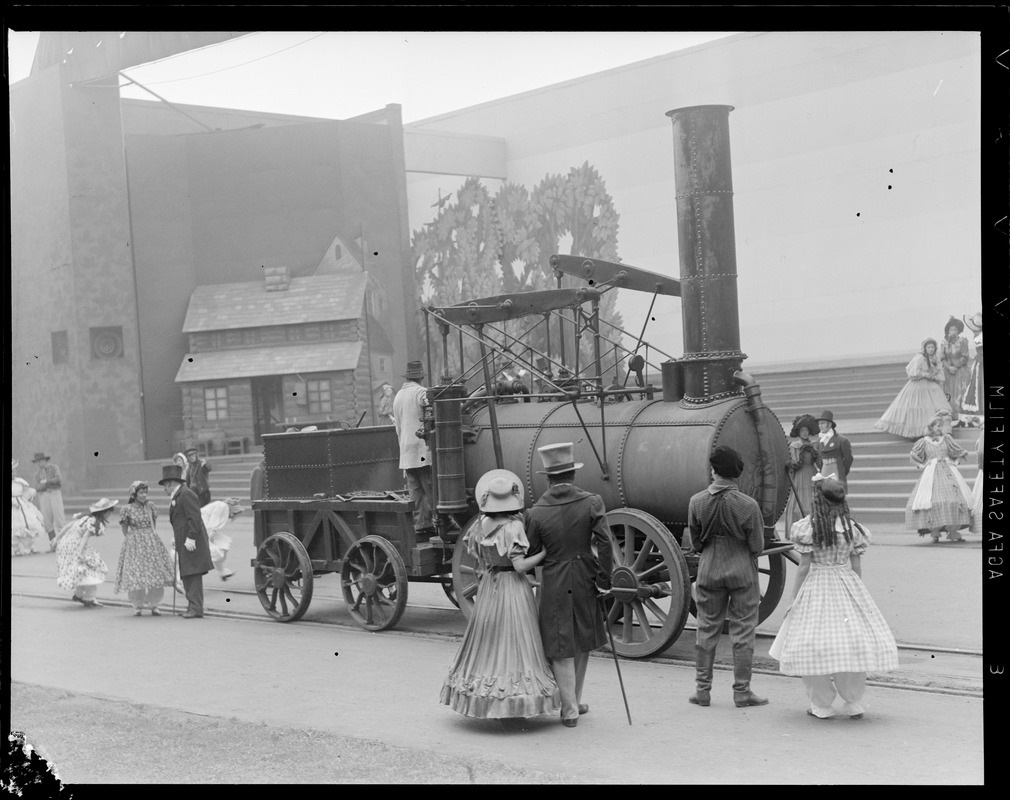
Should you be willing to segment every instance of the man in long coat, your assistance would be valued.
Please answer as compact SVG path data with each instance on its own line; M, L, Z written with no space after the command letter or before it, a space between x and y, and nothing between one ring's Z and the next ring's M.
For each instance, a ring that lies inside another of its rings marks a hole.
M202 576L213 569L208 536L202 519L199 500L193 490L186 485L180 466L173 464L163 466L163 477L159 482L171 499L169 517L173 529L175 548L178 560L178 567L188 604L187 610L181 616L186 619L204 617Z
M755 633L759 615L760 589L757 559L764 547L764 527L759 505L755 500L738 489L736 480L742 472L744 464L742 457L732 448L721 446L714 449L709 459L711 486L691 497L687 514L691 548L701 553L695 586L697 610L696 665L696 691L688 701L699 706L709 706L715 655L724 622L728 619L734 666L734 704L739 707L767 705L768 700L754 694L750 689Z
M434 495L432 483L430 450L426 441L415 435L423 426L423 411L428 402L426 388L419 383L426 376L421 361L410 361L404 375L405 381L393 400L393 417L400 453L399 468L404 471L406 483L414 506L413 521L416 534L423 538L429 537L435 533L432 510Z
M817 444L816 467L825 475L833 474L847 488L847 478L853 462L853 457L851 444L848 439L837 432L837 426L833 419L833 413L829 410L825 410L817 419L820 431Z
M598 589L609 589L612 566L612 551L603 500L599 495L588 493L573 485L575 473L584 464L574 462L572 442L542 447L539 451L545 468L539 472L548 476L549 488L528 512L526 528L532 554L542 547L546 550L540 597L539 622L545 655L550 660L562 697L562 722L574 728L580 714L588 712L588 706L580 703L590 652L606 644L607 639L601 610L597 599ZM598 552L594 555L591 548L594 543Z

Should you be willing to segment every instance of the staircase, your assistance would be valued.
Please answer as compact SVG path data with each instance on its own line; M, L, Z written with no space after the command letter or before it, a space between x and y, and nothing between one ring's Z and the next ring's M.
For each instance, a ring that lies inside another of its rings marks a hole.
M150 485L149 497L162 516L167 515L169 499L158 482L161 478L163 465L170 463L168 458L106 465L101 468L96 481L98 488L85 490L74 496L64 496L64 507L68 520L74 513L87 511L88 507L101 497L107 497L119 500L121 505L127 502L130 484L135 480L144 480ZM236 497L248 510L249 506L250 477L253 469L262 457L262 447L257 447L250 454L212 457L208 459L211 469L209 480L212 500L221 500L227 497Z
M852 445L854 461L848 477L848 502L852 515L868 525L904 526L904 511L907 500L919 477L919 471L909 459L913 441L879 431L872 427L907 381L903 363L760 374L756 369L753 375L761 387L763 400L779 418L787 435L795 417L806 412L817 418L825 409L833 412L838 431L849 439ZM977 473L975 446L979 433L977 429L956 428L952 433L954 438L970 455L958 468L970 488Z

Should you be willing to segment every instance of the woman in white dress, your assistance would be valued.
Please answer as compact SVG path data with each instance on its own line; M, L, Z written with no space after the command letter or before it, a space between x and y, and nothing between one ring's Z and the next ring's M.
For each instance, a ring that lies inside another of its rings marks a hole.
M818 474L815 479L812 514L794 524L790 536L801 559L793 590L793 598L785 619L769 651L784 674L801 676L809 699L808 715L822 719L836 715L833 705L837 695L842 698L841 712L853 720L863 717L866 674L891 671L898 667L896 643L888 626L861 579L861 558L870 543L870 532L850 518L845 496L845 487L833 477Z
M43 514L32 501L36 491L23 479L16 474L19 463L16 459L12 459L12 520L11 533L12 555L17 556L48 551L48 545L42 546L46 534Z
M226 581L235 574L233 570L224 566L225 560L232 544L232 537L223 532L223 528L238 515L245 510L237 498L229 497L222 501L213 501L202 507L201 514L208 535L212 561L222 581Z

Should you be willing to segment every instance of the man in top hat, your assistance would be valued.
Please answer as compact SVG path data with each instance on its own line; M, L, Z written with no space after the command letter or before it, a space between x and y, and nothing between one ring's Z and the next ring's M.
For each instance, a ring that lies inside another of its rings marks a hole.
M202 576L214 568L207 534L201 515L199 501L194 491L186 485L180 465L172 464L163 466L163 476L159 483L171 499L169 517L173 529L175 550L178 562L178 568L189 607L181 616L186 619L204 617Z
M56 464L50 462L50 457L43 452L37 452L32 460L36 467L35 478L36 499L43 516L43 524L46 530L50 544L50 552L56 549L56 536L65 525L65 514L61 488L62 484L61 472Z
M848 439L836 432L836 424L833 419L833 413L829 410L825 410L817 419L820 431L817 445L816 464L820 473L826 476L834 473L837 479L847 488L847 476L853 462L853 457L851 445Z
M573 484L575 472L584 465L573 460L573 443L562 443L538 448L544 468L537 473L547 475L548 488L528 513L526 527L530 553L535 553L542 547L546 550L540 597L539 621L545 656L550 660L562 697L561 721L568 727L575 727L579 716L589 709L580 701L590 652L606 644L606 630L597 597L598 589L609 589L612 566L612 551L603 500L599 495L583 491ZM597 555L591 550L595 543Z
M709 706L715 654L724 622L728 620L734 665L734 702L737 707L762 706L769 701L753 693L750 687L755 636L761 598L757 560L764 547L764 527L759 505L755 500L738 489L736 480L743 471L744 463L738 452L728 447L718 446L712 452L709 458L711 485L690 498L688 513L688 527L691 549L701 553L695 586L697 614L696 657L696 691L688 701L699 706Z
M428 404L427 390L420 382L426 377L421 361L410 361L404 374L404 382L393 400L393 419L400 450L399 466L404 472L407 485L414 506L413 521L415 531L419 537L427 538L435 533L432 503L434 496L432 483L430 450L426 441L415 434L423 428L424 409Z
M211 493L209 487L209 474L211 467L207 461L200 458L196 447L189 447L184 451L187 461L185 476L186 483L196 494L201 507L211 502Z

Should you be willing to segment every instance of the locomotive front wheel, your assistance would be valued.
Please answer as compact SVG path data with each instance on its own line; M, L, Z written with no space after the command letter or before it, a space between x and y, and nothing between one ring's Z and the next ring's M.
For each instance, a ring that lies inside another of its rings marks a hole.
M473 612L478 583L478 565L476 557L469 553L464 543L466 536L474 525L478 524L479 515L473 517L458 535L453 551L452 566L452 581L454 597L449 597L460 609L468 621Z
M271 617L282 622L298 621L307 609L311 600L313 587L313 577L311 561L302 543L289 532L281 532L272 535L262 542L257 551L254 572L254 582L257 595L263 607Z
M407 577L404 563L394 546L384 538L372 535L363 537L350 547L342 563L341 572L342 592L350 614L356 623L369 631L380 631L394 627L402 615L407 603Z
M780 553L759 557L758 562L759 582L761 598L759 609L758 625L770 616L777 606L783 594L786 578L786 563L787 555ZM697 618L697 608L692 589L692 596L690 604L691 614ZM723 633L728 633L729 625L727 620L723 625Z
M691 596L690 577L687 564L678 544L665 525L651 515L636 509L623 508L607 512L606 517L609 524L614 566L611 577L614 601L607 610L607 618L617 654L631 658L642 658L654 655L668 648L682 632L689 612Z

